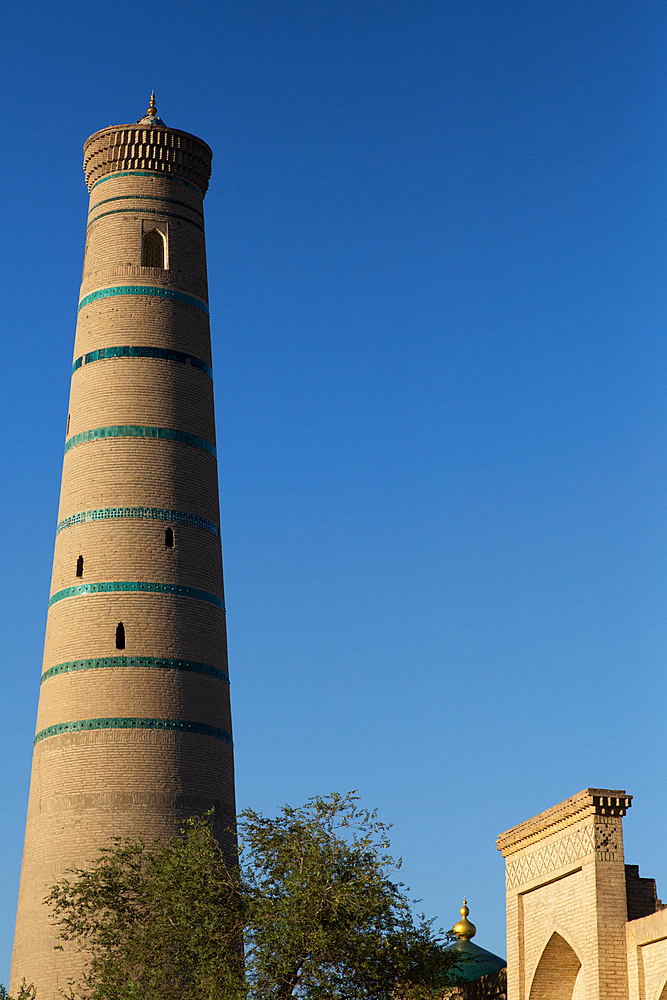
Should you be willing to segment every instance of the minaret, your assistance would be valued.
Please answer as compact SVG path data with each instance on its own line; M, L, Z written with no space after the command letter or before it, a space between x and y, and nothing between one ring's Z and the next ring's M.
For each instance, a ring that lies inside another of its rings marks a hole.
M90 205L64 450L62 481L12 967L12 993L24 977L36 984L39 1000L55 1000L82 965L74 950L54 951L56 936L44 896L64 871L87 865L112 836L172 836L180 819L215 807L216 831L233 851L228 832L235 815L231 726L227 664L203 206L213 155L202 139L166 126L157 114L153 95L146 115L135 124L105 128L89 138L83 150Z

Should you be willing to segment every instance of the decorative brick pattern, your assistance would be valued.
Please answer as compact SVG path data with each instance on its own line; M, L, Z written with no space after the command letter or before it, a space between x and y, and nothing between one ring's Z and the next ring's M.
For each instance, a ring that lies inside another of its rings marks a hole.
M72 448L84 443L107 438L120 438L129 437L152 438L174 441L200 448L216 457L216 450L214 445L199 436L173 428L141 426L133 425L119 425L121 426L100 427L81 432L72 436L66 441L65 448L66 453Z
M140 208L133 207L129 208L122 208L110 210L99 214L89 220L89 227L103 218L110 215L127 214L137 215L141 214L152 215L159 215L159 218L170 218L180 220L197 227L203 233L205 228L200 223L185 216L171 212L149 208Z
M217 536L219 535L218 525L208 519L184 512L157 508L141 507L116 507L91 510L74 514L60 521L57 526L56 534L75 525L100 521L120 519L160 520L176 524L183 524L204 529Z
M625 791L589 788L500 835L497 843L506 860L508 979L507 1000L629 1000L625 934L627 916L626 877L623 853L622 818L632 801Z
M114 171L112 174L105 176L94 182L90 188L91 194L93 189L105 181L128 177L137 178L154 178L158 177L162 180L167 180L171 182L184 185L201 194L200 190L196 186L181 178L169 174L165 174L155 171L149 171L131 170L129 171Z
M541 849L525 855L514 862L508 862L506 869L506 888L510 889L529 882L547 873L563 867L596 850L594 828L588 827L579 830Z
M189 305L199 309L209 316L208 304L195 297L170 288L147 286L123 285L98 290L83 297L79 302L78 311L80 311L90 304L102 299L119 296L152 296L169 299Z
M100 439L93 445L71 449L65 457L66 473L61 491L58 521L85 510L112 507L141 507L179 510L194 514L217 524L219 519L219 506L217 484L217 468L215 458L201 449L186 447L177 442L164 440L157 444L151 438ZM181 474L176 479L169 471L175 466ZM72 424L76 427L77 413L72 410ZM114 484L113 494L108 489L109 481Z
M126 194L104 199L97 202L91 211L98 208L102 205L119 201L137 200L142 201L156 201L165 204L170 204L187 209L197 215L203 220L204 216L203 213L184 202L173 199L160 196L137 194Z
M124 345L102 348L85 354L75 360L72 367L72 374L85 365L103 360L121 359L146 359L163 360L183 364L188 364L212 377L212 367L204 361L186 353L169 349L150 346L142 346Z
M617 862L623 860L622 828L619 820L610 819L606 821L598 820L594 826L595 838L595 848L598 860Z
M48 607L50 608L59 601L74 597L108 593L144 593L173 595L201 600L214 605L224 611L225 607L223 600L215 595L195 588L172 584L150 581L103 581L83 584L66 588L53 594L49 600Z
M203 196L206 192L210 175L212 154L210 148L195 136L165 127L137 124L104 129L93 135L84 145L84 170L89 191L101 175L138 170L174 175L186 179L197 187Z
M37 733L34 741L35 745L45 739L55 736L77 732L116 729L128 729L159 730L194 733L224 740L233 746L233 741L231 735L222 729L201 723L182 720L170 719L136 718L100 718L94 719L78 720L51 726Z
M90 658L60 663L42 673L41 684L55 676L73 671L97 669L115 669L127 667L135 667L156 669L184 671L203 674L214 677L229 685L230 681L227 674L211 665L194 661L154 657L145 657L141 656L131 657L106 657Z

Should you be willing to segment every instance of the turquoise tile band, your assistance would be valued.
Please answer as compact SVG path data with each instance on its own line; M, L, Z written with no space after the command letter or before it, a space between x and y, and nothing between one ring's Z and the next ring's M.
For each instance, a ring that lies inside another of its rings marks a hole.
M144 718L115 718L88 719L73 721L50 726L38 732L34 740L35 745L45 739L53 736L78 732L117 729L148 730L155 730L185 732L206 735L226 742L233 746L233 741L231 735L223 729L206 724L183 720Z
M216 446L202 438L190 433L171 428L154 427L135 425L121 425L115 426L95 428L72 436L65 442L65 454L72 448L84 443L101 439L135 437L161 439L179 442L203 449L217 459Z
M60 521L57 526L56 535L68 528L84 523L125 518L134 519L159 520L202 528L219 537L219 529L217 524L205 518L183 512L157 508L145 507L118 507L112 508L94 509L72 515Z
M171 289L160 287L132 285L124 285L101 289L85 296L79 301L78 312L86 306L101 299L119 296L153 296L159 298L168 299L184 303L195 307L202 311L208 316L209 312L208 306L199 298Z
M70 672L109 668L132 667L161 669L197 673L213 677L220 680L229 685L229 677L225 672L208 664L187 660L141 656L129 657L113 657L91 658L60 663L46 670L42 675L40 684L56 676Z
M196 191L202 198L203 196L199 187L181 178L176 177L170 174L156 171L146 171L133 170L129 171L118 171L107 174L94 183L91 187L91 192L98 185L111 179L116 179L120 177L138 176L139 177L154 177L167 180L184 185Z
M95 211L102 205L121 200L125 200L158 201L162 203L169 204L184 208L197 215L203 220L204 216L202 212L186 203L173 199L156 195L130 194L117 196L100 200L90 211Z
M81 356L74 361L72 368L72 374L84 366L97 361L121 358L126 359L144 359L163 360L188 365L204 372L212 378L212 367L206 362L190 354L170 349L148 346L121 345L98 349Z
M109 210L89 219L87 228L104 217L117 214L145 214L158 215L163 218L166 217L184 221L194 226L204 233L204 226L199 222L182 215L167 211L160 210L156 208L134 208L122 208Z
M148 593L188 597L210 603L225 612L224 601L216 595L191 587L181 585L147 581L101 581L69 587L55 593L51 597L48 603L49 608L60 601L71 597L95 595L105 593Z

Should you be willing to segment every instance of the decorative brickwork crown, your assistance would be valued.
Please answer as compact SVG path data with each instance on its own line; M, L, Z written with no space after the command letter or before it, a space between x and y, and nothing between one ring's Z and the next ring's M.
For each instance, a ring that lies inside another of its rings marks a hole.
M616 818L622 818L631 806L633 797L622 790L614 790L589 788L501 834L496 841L498 849L507 857L576 824L590 816Z
M93 134L84 145L84 171L89 192L95 183L104 176L116 172L141 170L155 172L180 178L194 184L204 196L208 187L211 171L212 151L206 143L191 134L165 127L136 124L111 127Z

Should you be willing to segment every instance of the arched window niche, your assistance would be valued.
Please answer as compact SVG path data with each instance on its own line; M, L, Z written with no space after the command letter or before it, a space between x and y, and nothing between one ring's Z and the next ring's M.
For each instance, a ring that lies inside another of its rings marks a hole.
M581 962L572 948L559 933L554 932L546 945L539 962L532 982L529 1000L579 1000L583 995L583 976L581 972Z
M167 265L166 256L166 238L158 229L152 229L143 233L142 242L142 266L165 269Z

